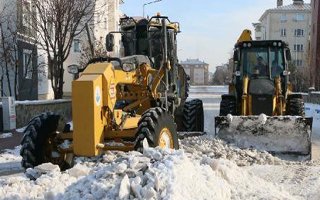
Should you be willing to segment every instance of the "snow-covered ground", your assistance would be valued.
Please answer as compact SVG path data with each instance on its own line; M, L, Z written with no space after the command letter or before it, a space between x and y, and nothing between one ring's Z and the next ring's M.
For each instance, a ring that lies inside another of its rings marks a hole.
M26 174L0 175L0 199L220 199L320 199L320 162L316 160L305 162L292 162L281 160L267 153L254 150L242 150L214 138L214 116L218 115L220 98L220 94L226 92L226 87L200 87L191 87L191 98L199 98L203 99L205 111L205 130L209 134L205 136L186 138L180 141L180 150L175 151L147 148L143 154L134 151L126 153L117 151L109 152L102 156L94 158L77 158L77 164L65 172L61 172L57 167L47 163L32 169L28 169ZM18 155L20 146L13 150L9 150L0 154L0 171L2 166L16 163L22 159ZM320 115L317 111L318 105L307 104L307 114L314 116L314 136L320 136L319 127Z

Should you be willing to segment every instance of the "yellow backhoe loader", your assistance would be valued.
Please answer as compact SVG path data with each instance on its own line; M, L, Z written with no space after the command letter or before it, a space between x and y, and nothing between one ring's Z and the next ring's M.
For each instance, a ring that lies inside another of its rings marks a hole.
M64 170L72 165L73 156L95 156L100 155L107 150L121 150L125 151L134 150L143 151L143 144L145 140L152 147L160 146L175 149L179 148L177 130L189 132L203 132L203 110L202 101L197 99L187 102L188 90L188 78L182 66L178 64L177 53L177 35L180 31L178 23L172 22L167 17L158 15L148 20L144 19L125 18L121 19L121 30L109 33L106 38L106 46L108 51L113 51L115 34L120 34L123 48L124 55L120 58L108 57L93 58L84 69L80 69L76 66L70 66L69 71L76 74L80 72L79 78L72 83L72 125L65 126L64 130L58 130L59 116L52 113L45 113L32 119L25 130L25 134L21 143L22 166L26 168L33 167L45 162L51 162L58 165Z
M248 30L244 30L236 44L234 50L234 58L233 79L229 86L229 93L222 96L220 107L220 116L215 118L215 126L217 136L229 142L234 143L241 148L254 148L260 150L264 150L276 154L291 154L304 155L311 158L311 141L312 119L304 117L304 103L301 94L294 94L289 79L288 62L291 58L289 48L285 42L278 40L267 40L255 41L251 39L251 32Z

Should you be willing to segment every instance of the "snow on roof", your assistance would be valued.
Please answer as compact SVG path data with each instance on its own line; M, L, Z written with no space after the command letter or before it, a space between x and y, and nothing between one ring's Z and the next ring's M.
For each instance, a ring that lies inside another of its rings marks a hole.
M297 4L299 5L292 4L288 5L280 6L276 8L270 9L268 10L274 10L278 11L283 10L310 10L311 12L311 4L307 4L303 3L305 4Z
M311 4L301 3L303 4L293 4L281 6L274 8L266 10L260 18L259 21L263 21L261 20L268 14L272 12L280 12L299 11L311 12Z
M180 64L185 65L185 64L190 65L209 65L203 61L201 61L198 59L188 59L185 61L181 61Z

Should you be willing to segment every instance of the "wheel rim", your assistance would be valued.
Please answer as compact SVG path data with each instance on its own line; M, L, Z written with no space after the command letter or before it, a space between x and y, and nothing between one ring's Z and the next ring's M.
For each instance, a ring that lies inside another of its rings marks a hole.
M163 128L161 132L160 133L159 142L159 146L162 148L173 148L173 139L172 134L169 130L168 128Z

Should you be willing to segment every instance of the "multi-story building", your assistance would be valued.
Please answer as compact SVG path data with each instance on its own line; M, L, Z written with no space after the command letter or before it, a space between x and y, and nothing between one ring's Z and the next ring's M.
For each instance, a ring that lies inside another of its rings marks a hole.
M0 96L15 96L18 100L45 99L49 99L54 97L50 81L48 77L48 68L47 53L37 44L36 37L36 33L32 27L32 21L33 17L29 16L35 8L33 5L34 0L0 0L0 36L3 34L0 38ZM105 37L108 32L118 30L119 18L120 17L119 4L123 3L123 0L97 0L95 6L97 11L94 15L94 17L89 25L90 34L93 42L98 41L104 46L105 42ZM67 95L71 93L71 83L74 77L67 73L67 66L73 64L79 64L81 56L85 46L88 46L88 40L87 33L83 31L73 42L71 51L68 58L64 64L65 69L64 74L64 86L63 90ZM109 52L112 56L117 56L120 48L120 43L116 43L114 52Z
M0 78L0 84L1 96L13 96L19 100L27 100L38 99L38 73L37 54L38 56L37 48L35 44L35 32L31 29L30 25L32 22L31 17L27 15L25 11L32 11L32 0L2 0L0 3Z
M293 0L293 4L287 5L283 5L283 0L278 0L276 8L266 10L260 18L258 23L254 23L253 25L255 28L255 36L256 40L282 40L288 43L291 50L292 58L294 64L298 67L308 66L309 45L310 41L311 17L311 5L306 3L302 0Z
M198 60L200 59L188 59L185 61L181 61L180 65L181 64L184 67L185 71L190 77L190 84L193 85L208 85L209 73L209 69L208 71L209 65L203 61Z

